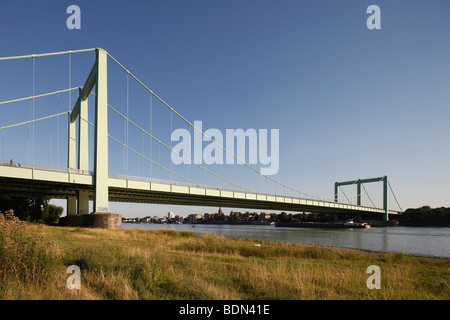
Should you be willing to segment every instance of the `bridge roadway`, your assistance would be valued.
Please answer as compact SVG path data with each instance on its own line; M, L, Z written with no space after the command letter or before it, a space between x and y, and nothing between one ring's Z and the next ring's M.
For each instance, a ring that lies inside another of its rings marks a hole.
M146 178L114 176L110 174L108 182L109 202L147 203L220 207L242 208L301 212L319 212L335 214L353 214L368 213L381 214L386 213L383 209L319 200L242 191L202 186L194 186L177 182L173 182ZM25 195L44 195L53 198L65 199L78 196L79 191L88 191L91 201L94 195L94 177L92 172L63 168L57 170L35 165L34 168L16 164L8 164L0 164L0 193L12 195L16 194ZM398 214L398 212L389 210L389 214Z

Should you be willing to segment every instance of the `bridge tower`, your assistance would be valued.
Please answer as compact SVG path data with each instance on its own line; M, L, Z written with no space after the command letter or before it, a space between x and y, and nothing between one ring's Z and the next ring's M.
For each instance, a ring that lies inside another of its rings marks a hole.
M388 179L387 175L382 177L367 179L360 179L351 181L339 182L335 182L334 195L334 201L339 203L339 187L345 185L352 185L357 184L357 205L361 205L361 188L362 184L366 183L370 183L383 181L383 209L384 211L383 220L387 222L389 220L388 199Z
M108 192L109 181L108 172L108 106L107 97L108 93L107 74L107 63L108 55L106 51L102 49L96 49L96 60L83 87L79 89L79 96L69 116L69 130L68 165L69 169L77 169L81 171L89 170L88 107L88 97L95 84L95 127L94 150L94 177L93 205L95 217L83 218L83 222L77 221L75 225L93 226L111 228L121 228L121 215L110 214L108 208L109 197ZM89 214L89 190L80 190L78 196L78 208L76 203L77 197L68 197L67 204L68 216L81 215ZM78 168L76 165L76 120L79 116L78 163Z

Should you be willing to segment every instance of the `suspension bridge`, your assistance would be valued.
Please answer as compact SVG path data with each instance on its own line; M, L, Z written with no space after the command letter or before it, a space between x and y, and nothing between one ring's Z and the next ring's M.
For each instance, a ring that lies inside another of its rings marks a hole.
M390 215L402 214L401 208L386 175L376 178L336 182L325 195L312 195L293 188L267 175L217 142L162 99L110 54L102 48L89 49L26 55L0 58L0 71L3 63L31 60L29 81L32 85L31 95L0 101L0 112L6 108L14 117L1 116L0 121L2 156L0 162L0 193L8 195L43 195L56 199L67 199L67 217L70 224L77 224L77 217L102 217L119 227L120 215L110 214L109 202L146 203L241 208L302 212L320 212L338 215L353 214L371 214L381 216L386 222ZM174 119L180 124L201 135L204 141L212 143L232 157L238 166L229 166L228 173L220 165L208 166L187 160L185 166L174 167L169 155L174 152L185 159L183 154L173 148L171 137ZM37 92L37 61L56 56L68 56L68 87L46 92ZM72 67L73 55L95 53L94 63L79 86L72 86L72 74L81 69ZM112 65L125 75L122 88L126 88L126 93L120 93L109 77ZM135 120L131 116L130 103L146 107L135 112ZM57 111L47 113L49 104L55 104L50 97L56 97ZM67 111L61 111L61 100L63 96L68 98ZM140 99L133 100L131 87L136 92L140 90ZM382 189L381 195L370 197L370 191ZM66 164L61 166L62 150L66 153ZM389 208L391 196L398 208ZM42 129L49 129L51 133L41 134ZM366 190L366 184L373 184L373 189ZM109 101L114 99L118 101L116 106ZM76 93L76 100L72 101L72 93ZM8 136L9 131L13 131L13 138ZM170 120L164 125L163 117ZM0 95L0 97L8 96L9 92ZM49 142L41 142L50 136ZM22 104L22 109L13 105ZM90 211L90 200L94 207ZM160 128L164 133L157 133ZM146 124L144 118L150 119Z

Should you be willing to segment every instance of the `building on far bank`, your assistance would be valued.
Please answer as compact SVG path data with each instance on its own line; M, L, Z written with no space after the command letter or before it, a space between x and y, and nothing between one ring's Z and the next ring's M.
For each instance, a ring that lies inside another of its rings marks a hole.
M197 220L203 219L203 215L199 214L190 214L187 218L187 222L190 223L195 223L199 221Z

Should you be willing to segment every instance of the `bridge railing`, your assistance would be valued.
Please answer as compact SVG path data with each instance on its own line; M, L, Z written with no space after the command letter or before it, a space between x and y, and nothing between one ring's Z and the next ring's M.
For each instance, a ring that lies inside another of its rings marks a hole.
M146 177L110 173L107 175L111 178L147 182L151 182L181 186L202 188L235 192L241 192L267 196L280 197L287 197L303 199L307 199L325 202L334 202L330 199L320 197L302 197L291 194L275 193L251 191L233 188L226 188L217 186L202 184L195 184L187 182L175 181ZM93 171L83 170L58 166L32 163L20 161L0 159L0 166L19 167L25 168L68 173L72 173L88 175L94 175Z
M254 191L244 190L233 188L227 188L216 186L201 184L195 184L187 182L175 181L166 180L147 177L135 176L119 174L114 174L110 173L108 177L113 178L128 180L147 182L153 182L157 183L170 184L180 186L202 188L234 192L245 193L249 193L259 195L277 197L286 197L298 199L306 199L310 200L326 202L330 203L334 203L333 199L329 199L321 197L299 197L299 196L277 193L260 192Z
M68 173L74 173L88 175L93 175L93 171L86 170L74 169L65 167L48 165L42 164L31 163L29 162L17 161L10 159L11 160L6 160L0 159L0 166L17 167L19 167L31 169L35 169L48 171L52 171Z

